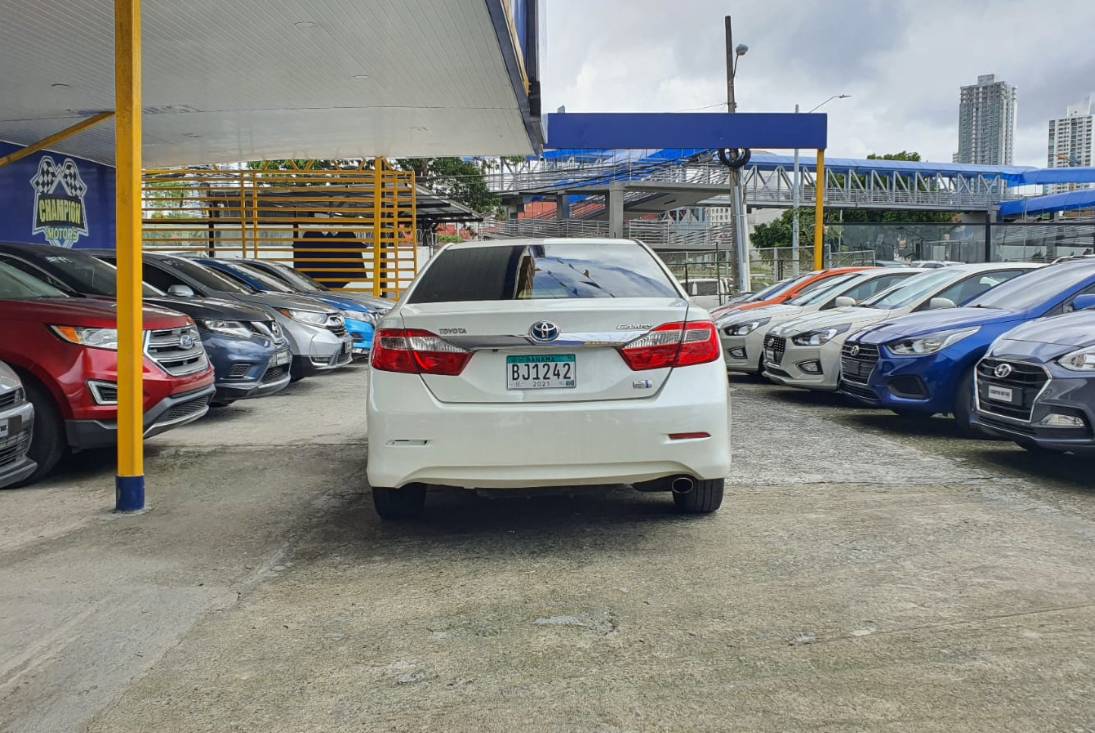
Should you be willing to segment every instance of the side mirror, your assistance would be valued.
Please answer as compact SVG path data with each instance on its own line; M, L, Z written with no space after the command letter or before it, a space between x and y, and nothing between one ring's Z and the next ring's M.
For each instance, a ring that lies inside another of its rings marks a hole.
M1086 293L1077 296L1073 301L1072 305L1074 311L1086 310L1091 309L1095 309L1095 294Z
M835 301L835 307L850 307L854 306L858 303L854 298L847 296L838 296Z
M929 303L928 310L932 310L954 308L956 307L956 303L952 299L941 297L933 297Z
M168 292L169 294L176 297L190 298L195 297L195 293L192 288L186 285L175 284L168 287Z

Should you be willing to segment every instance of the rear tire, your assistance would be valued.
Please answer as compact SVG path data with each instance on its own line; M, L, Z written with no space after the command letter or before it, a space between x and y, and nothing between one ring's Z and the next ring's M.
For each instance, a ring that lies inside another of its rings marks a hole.
M381 518L389 520L402 520L420 517L424 510L426 494L426 486L422 484L410 484L401 488L394 488L372 487L372 493L375 511Z
M724 494L724 479L697 481L688 493L674 493L673 498L676 508L680 513L691 514L706 514L714 512L721 506Z
M24 486L34 483L50 473L69 451L64 421L52 395L46 387L33 377L21 371L20 375L28 400L33 404L35 412L31 446L27 455L39 465L33 474L15 486Z

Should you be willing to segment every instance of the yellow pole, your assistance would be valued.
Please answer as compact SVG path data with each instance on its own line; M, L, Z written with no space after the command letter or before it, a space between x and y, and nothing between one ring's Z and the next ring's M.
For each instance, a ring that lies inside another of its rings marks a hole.
M815 204L814 251L814 269L819 270L823 268L824 240L824 193L826 184L825 163L825 149L818 149L815 180L816 199Z
M141 28L141 0L115 0L116 170L116 206L118 333L118 466L116 481L116 511L132 512L144 509L143 419L142 217L141 182L142 159Z
M373 269L372 273L373 289L373 295L378 297L382 294L381 276L382 250L381 239L382 229L381 220L383 189L383 158L377 157L374 162L373 234L372 238L373 254Z

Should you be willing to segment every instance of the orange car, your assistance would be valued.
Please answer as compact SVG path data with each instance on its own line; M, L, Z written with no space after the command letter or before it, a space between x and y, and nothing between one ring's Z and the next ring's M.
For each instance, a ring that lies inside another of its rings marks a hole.
M875 268L871 267L840 267L806 273L783 283L781 287L763 290L754 296L738 303L725 305L711 310L712 317L716 319L728 313L750 310L756 308L784 303L823 287L830 278Z

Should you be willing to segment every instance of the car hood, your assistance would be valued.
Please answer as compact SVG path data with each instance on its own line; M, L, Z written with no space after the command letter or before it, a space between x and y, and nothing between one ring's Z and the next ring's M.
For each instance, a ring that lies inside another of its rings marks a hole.
M294 294L297 296L313 302L329 306L336 309L343 310L374 312L376 308L346 297L340 293L316 292Z
M215 319L241 321L269 321L270 317L264 310L246 305L237 301L232 301L210 298L180 298L170 297L145 297L144 302L148 304L181 312L196 319Z
M845 307L832 310L822 311L791 320L779 327L780 335L792 335L810 331L848 324L855 329L884 319L892 316L892 311L879 309L856 307Z
M117 321L117 306L115 301L87 298L50 298L34 300L10 301L0 300L0 320L34 321L52 325L79 326L93 328L115 328ZM176 328L186 325L190 319L183 314L152 305L143 308L144 328L149 329L161 329Z
M240 301L246 303L252 303L264 305L278 309L293 309L332 312L338 309L309 298L299 296L295 294L288 294L268 292L257 292L241 295Z
M1018 326L1004 335L1002 339L1040 344L1066 347L1071 350L1095 345L1095 311L1081 311L1054 317L1034 320Z
M310 295L334 296L367 307L371 310L386 312L395 306L396 302L388 299L375 296L365 293L337 291L312 292Z
M911 314L879 324L868 330L858 339L864 343L884 343L897 339L910 338L945 330L1004 323L1020 320L1021 315L1014 312L1000 309L976 308L966 308L943 309Z
M732 311L728 313L724 313L719 318L720 326L725 326L741 322L746 322L759 319L779 317L785 320L790 317L799 316L811 312L799 306L781 305L769 305L747 311Z

